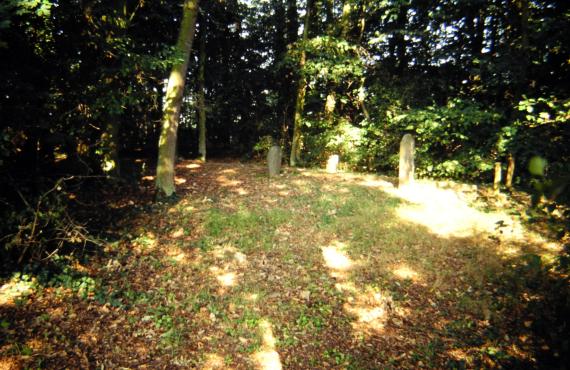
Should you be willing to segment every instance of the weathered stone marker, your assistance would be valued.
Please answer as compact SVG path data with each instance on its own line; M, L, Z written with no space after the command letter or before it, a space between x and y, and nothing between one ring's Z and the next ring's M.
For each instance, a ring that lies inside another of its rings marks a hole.
M270 146L267 156L267 161L269 173L270 178L271 177L279 176L281 167L282 157L281 147L277 145Z
M326 171L329 173L336 173L337 171L338 166L339 162L339 155L333 155L329 156L327 163Z
M399 188L414 184L414 174L415 168L414 163L415 145L413 136L410 134L405 134L402 139L400 145L399 172L399 179L398 186Z

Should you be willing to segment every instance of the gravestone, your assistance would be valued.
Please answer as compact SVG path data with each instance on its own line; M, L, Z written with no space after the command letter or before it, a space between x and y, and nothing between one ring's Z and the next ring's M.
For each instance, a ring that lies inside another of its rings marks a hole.
M399 188L414 184L414 171L415 170L414 163L415 145L413 136L410 134L405 134L402 139L400 145L399 172L399 179L398 186Z
M328 173L336 173L337 171L338 166L339 162L339 155L332 155L330 156L329 156L326 169Z
M272 177L278 176L280 173L282 158L282 154L280 146L274 144L269 150L267 156L267 161L269 173L269 176Z

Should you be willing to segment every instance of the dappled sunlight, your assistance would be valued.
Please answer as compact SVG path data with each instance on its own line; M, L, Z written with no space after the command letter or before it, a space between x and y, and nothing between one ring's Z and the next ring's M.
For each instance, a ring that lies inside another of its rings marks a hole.
M365 334L371 332L379 332L385 328L389 315L392 299L388 296L371 288L361 289L356 286L354 282L348 279L347 271L353 268L356 264L346 253L346 244L335 240L331 245L321 248L324 260L326 265L329 269L329 273L331 277L338 279L335 285L335 289L346 296L346 302L343 306L344 311L356 319L351 323L355 334Z
M184 229L181 227L177 229L170 233L170 237L174 239L177 239L182 237L183 235L184 237Z
M350 293L350 294L357 293L357 289L353 282L347 281L343 281L335 284L335 287L339 292Z
M230 179L224 175L219 175L221 176L217 176L216 179L222 187L235 187L243 184L243 181L238 180L234 180Z
M216 276L218 281L221 285L227 287L235 286L236 274L232 272L227 273Z
M143 176L142 179L144 181L153 181L155 180L155 176L147 175L148 176Z
M204 370L224 369L228 369L230 368L226 365L223 357L217 354L212 353L206 354L205 358L205 362L202 368Z
M34 285L32 281L23 281L14 278L0 287L0 306L7 305L13 305L15 300L31 293Z
M177 263L181 263L183 264L188 262L188 257L189 259L188 253L187 253L179 248L174 246L169 246L167 250L166 251L167 256Z
M450 190L443 190L427 184L416 184L402 191L401 189L396 190L397 195L411 203L402 205L396 210L396 214L402 219L426 226L430 231L439 236L444 237L468 237L474 235L479 232L493 232L496 222L499 221L497 215L483 213L472 208L465 202L458 198L457 194Z
M216 266L209 267L209 269L212 274L223 288L227 288L235 286L237 283L237 274L234 272L225 270L220 268Z
M264 370L278 370L282 369L282 365L280 357L275 348L276 341L272 329L271 324L265 319L261 319L258 326L262 340L262 344L260 350L253 354L252 357L257 366L257 369Z
M148 251L156 249L159 244L158 240L156 236L153 232L147 232L142 234L133 240L132 244L135 250L135 251L139 252Z
M522 251L521 250L519 247L515 246L504 246L503 248L499 248L499 253L509 257L514 257L520 255Z
M187 168L190 169L197 169L202 167L202 165L195 163L190 163L184 166Z
M176 185L180 185L186 183L188 179L176 176L175 179L175 183Z
M469 237L484 232L492 234L497 228L498 223L503 222L506 226L504 236L508 232L512 235L522 235L522 228L517 228L510 216L504 213L493 212L486 213L473 208L465 197L451 189L441 189L436 183L424 182L419 182L405 189L384 189L387 193L408 201L396 210L396 214L402 219L425 226L433 233L441 237Z
M404 264L399 264L393 269L393 273L397 278L405 280L410 280L416 282L420 281L420 275L415 271L408 266Z
M239 195L243 196L251 194L249 192L249 191L242 187L235 189L235 193L237 193Z
M244 254L238 251L236 251L234 255L234 260L239 264L243 265L247 263L247 256Z
M233 175L237 174L237 171L234 169L223 169L225 170L221 170L220 173L225 174L229 174Z
M259 294L257 293L248 293L244 296L245 300L246 300L253 303L258 301L259 299Z
M366 290L349 297L343 307L345 311L357 319L351 324L356 333L365 334L371 331L378 332L384 329L390 316L390 312L392 309L392 298L381 292L375 291L371 289Z
M346 246L343 242L335 242L331 245L326 247L321 247L322 252L325 263L328 268L335 270L342 271L346 271L353 267L353 262L344 250Z

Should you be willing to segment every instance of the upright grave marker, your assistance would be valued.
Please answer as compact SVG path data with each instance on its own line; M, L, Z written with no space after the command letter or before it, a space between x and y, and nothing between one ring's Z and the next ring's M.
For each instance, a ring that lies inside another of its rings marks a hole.
M269 175L271 177L279 176L280 172L282 159L282 154L280 146L276 145L270 146L267 156L267 160Z
M337 171L338 166L339 162L339 155L332 155L330 156L329 156L326 169L328 173L336 173Z
M400 145L399 172L399 178L398 187L401 188L413 184L414 180L414 174L415 168L414 163L415 145L413 136L410 134L405 134L402 139Z

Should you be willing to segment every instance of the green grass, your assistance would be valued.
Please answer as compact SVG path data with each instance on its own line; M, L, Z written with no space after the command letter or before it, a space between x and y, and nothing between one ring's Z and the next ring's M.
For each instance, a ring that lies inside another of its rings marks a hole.
M34 285L43 298L73 306L67 312L104 312L108 321L125 316L123 337L142 346L151 341L165 362L190 364L199 368L211 354L226 367L255 368L254 357L259 351L276 351L284 368L331 367L336 369L377 368L439 368L486 367L489 361L506 368L512 360L514 344L531 357L531 351L517 340L518 333L530 338L530 327L521 329L508 321L510 311L522 316L525 304L520 297L531 297L529 287L538 287L548 273L546 260L536 255L503 260L486 235L474 235L466 238L440 237L421 224L408 221L399 215L400 208L410 204L377 188L362 186L360 180L324 177L321 172L302 171L280 177L277 183L256 175L248 178L260 191L243 198L223 188L224 202L195 203L190 197L169 214L169 224L162 229L150 221L129 244L113 244L111 256L89 274L67 266L46 279L59 292L57 296L27 275L18 279ZM40 335L55 348L62 343L68 344L73 336L65 332L67 317L36 315L35 325L47 327ZM328 263L326 251L334 248L351 265L344 270ZM14 353L25 357L27 342L8 335ZM3 317L0 323L0 335L13 331L17 321ZM187 223L196 227L185 228L184 237L171 239L172 232ZM121 342L114 345L115 358L130 350ZM31 300L24 298L15 301L15 310L23 309ZM285 186L290 194L277 196L274 186ZM461 351L463 358L451 358L451 350ZM219 278L227 274L233 278L225 285ZM111 333L101 324L102 338ZM189 206L201 211L188 213ZM34 348L33 357L42 358ZM269 330L274 340L266 340ZM72 322L80 329L82 322Z

